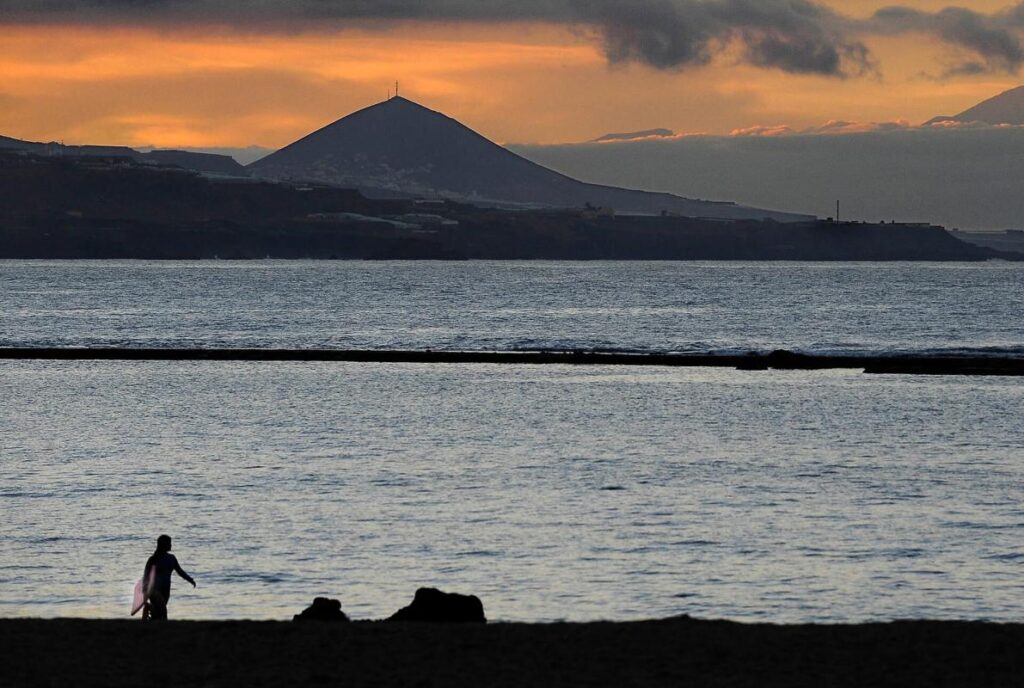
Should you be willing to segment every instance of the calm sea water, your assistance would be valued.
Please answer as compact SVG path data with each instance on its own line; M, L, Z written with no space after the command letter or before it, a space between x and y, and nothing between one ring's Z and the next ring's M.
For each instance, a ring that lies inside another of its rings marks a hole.
M0 346L221 346L525 350L538 349L600 349L691 352L790 349L812 352L947 351L967 350L1024 353L1024 266L1017 264L892 264L549 262L396 263L392 262L0 262Z
M178 618L288 618L316 595L334 595L354 618L380 618L405 605L420 584L479 594L492 619L629 619L685 613L708 617L779 621L848 621L910 617L1020 620L1024 615L1024 385L1016 378L869 376L852 371L766 372L549 366L0 361L0 616L126 615L130 589L160 532L174 535L176 553L200 586L175 585L170 614ZM664 351L994 351L1024 353L1024 268L1005 265L951 265L352 263L0 263L0 345L283 346L486 349L593 348Z

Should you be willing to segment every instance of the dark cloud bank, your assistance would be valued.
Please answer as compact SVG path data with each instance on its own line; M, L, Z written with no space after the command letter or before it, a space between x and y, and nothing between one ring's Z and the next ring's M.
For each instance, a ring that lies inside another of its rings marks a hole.
M900 6L885 8L867 19L854 19L810 0L259 0L0 0L0 22L109 24L122 23L213 25L249 30L300 30L332 29L354 22L438 20L443 21L538 21L568 25L593 34L611 63L639 63L658 69L678 69L706 64L720 53L737 50L741 60L756 66L788 72L842 77L876 72L876 65L862 38L872 35L930 34L967 56L947 67L941 76L994 71L1017 73L1024 61L1020 32L1024 27L1024 2L990 15L955 6L931 13Z
M927 221L963 229L1024 228L1024 194L1020 194L1020 180L1024 178L1024 127L985 127L954 129L924 127L850 134L798 134L782 136L701 136L633 142L550 146L510 146L513 150L539 163L587 181L677 193L690 197L733 200L748 205L832 216L836 199L842 199L843 214L847 219Z

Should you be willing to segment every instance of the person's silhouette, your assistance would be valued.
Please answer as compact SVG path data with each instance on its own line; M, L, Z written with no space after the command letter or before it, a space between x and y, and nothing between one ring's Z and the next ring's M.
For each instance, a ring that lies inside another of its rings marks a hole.
M152 556L147 560L143 578L147 603L143 613L143 618L153 620L164 620L168 619L167 606L170 597L171 581L171 573L175 572L184 579L196 587L195 580L181 568L175 556L171 554L172 538L165 534L158 537L156 550Z

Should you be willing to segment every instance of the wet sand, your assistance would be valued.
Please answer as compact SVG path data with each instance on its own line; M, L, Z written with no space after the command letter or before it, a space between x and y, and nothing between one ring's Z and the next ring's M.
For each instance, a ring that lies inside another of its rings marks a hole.
M1024 683L1024 624L919 621L856 625L752 625L684 618L630 623L441 625L362 622L344 624L237 621L146 623L138 621L0 619L0 645L5 659L0 664L0 686L276 686L299 685L398 686L798 686L932 686L1013 687Z

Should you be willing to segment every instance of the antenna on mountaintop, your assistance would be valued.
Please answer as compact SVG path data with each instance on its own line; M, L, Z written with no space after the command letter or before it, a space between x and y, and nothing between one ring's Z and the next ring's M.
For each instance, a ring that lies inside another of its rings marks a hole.
M399 93L399 83L397 79L395 82L395 97L398 97Z

